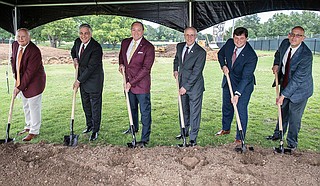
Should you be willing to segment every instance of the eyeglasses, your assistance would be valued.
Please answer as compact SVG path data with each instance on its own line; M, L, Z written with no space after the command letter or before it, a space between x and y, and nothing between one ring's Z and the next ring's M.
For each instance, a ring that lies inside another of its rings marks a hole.
M304 37L304 35L299 34L289 33L290 37L294 37L299 38Z

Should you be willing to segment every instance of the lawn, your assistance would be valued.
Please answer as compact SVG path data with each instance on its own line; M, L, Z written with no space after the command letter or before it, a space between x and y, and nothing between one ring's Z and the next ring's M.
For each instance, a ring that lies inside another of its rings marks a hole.
M45 65L47 76L47 85L43 97L41 134L31 142L36 143L43 141L48 143L63 144L63 135L68 135L71 111L72 97L72 84L74 80L74 70L72 65ZM172 75L172 58L156 58L152 71L152 86L151 90L152 108L152 129L149 146L156 146L160 145L169 146L177 144L175 137L179 132L178 116L177 93L175 81ZM247 144L268 148L278 146L278 142L265 141L265 137L273 133L277 117L277 108L275 104L275 89L271 87L274 77L271 71L273 59L272 52L259 52L257 54L266 54L259 58L258 65L255 72L257 84L251 98L249 106L249 119L246 140ZM92 143L93 145L110 144L123 146L131 140L131 136L121 134L127 128L129 122L122 85L122 77L118 71L118 65L104 62L105 79L104 83L102 117L101 129L98 141ZM235 135L235 118L232 127L232 131L230 135L215 138L214 134L221 129L221 85L222 73L216 61L207 61L204 72L206 90L204 94L201 125L197 142L201 146L215 146L233 142ZM299 149L316 151L320 153L320 116L319 112L320 88L319 78L320 70L320 56L314 56L313 68L314 88L314 94L309 100L302 121L302 126L299 135ZM0 138L5 138L5 132L11 95L7 93L5 73L8 67L4 65L0 67L1 78L0 83ZM10 137L15 137L20 143L23 136L15 136L24 126L24 118L21 99L17 98L15 102L10 133ZM85 127L85 120L79 93L77 95L75 118L75 133L80 134L79 143L89 143L87 134L82 136L81 132ZM9 77L10 87L14 83L10 69ZM137 139L140 140L141 129L137 135ZM12 93L12 87L9 92Z

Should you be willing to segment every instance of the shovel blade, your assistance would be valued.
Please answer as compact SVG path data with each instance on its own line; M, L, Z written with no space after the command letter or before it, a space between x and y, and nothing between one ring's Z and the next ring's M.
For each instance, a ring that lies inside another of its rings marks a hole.
M135 148L136 146L136 140L131 141L133 142L127 143L127 146L130 148Z
M78 142L78 139L79 135L67 135L69 136L64 136L64 145L67 146L73 146L71 147L77 146Z
M0 144L7 143L14 141L14 139L10 138L6 139L0 139Z

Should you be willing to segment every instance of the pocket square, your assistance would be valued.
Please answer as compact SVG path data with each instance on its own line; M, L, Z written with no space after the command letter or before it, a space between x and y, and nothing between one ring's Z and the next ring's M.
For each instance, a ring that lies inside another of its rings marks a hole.
M138 54L143 54L143 52L139 51Z

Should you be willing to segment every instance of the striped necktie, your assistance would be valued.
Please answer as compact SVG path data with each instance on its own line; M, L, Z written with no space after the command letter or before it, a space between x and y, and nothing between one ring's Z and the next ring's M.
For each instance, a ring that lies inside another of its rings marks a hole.
M134 43L130 52L129 58L128 59L128 63L129 63L132 57L132 56L136 49L136 45L137 43L135 40Z

